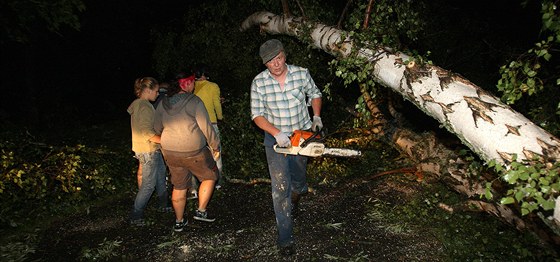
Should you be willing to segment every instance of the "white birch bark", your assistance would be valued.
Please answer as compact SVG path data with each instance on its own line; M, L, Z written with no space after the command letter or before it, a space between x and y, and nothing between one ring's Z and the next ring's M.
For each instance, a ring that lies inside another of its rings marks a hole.
M560 140L538 126L486 91L460 76L435 66L425 66L421 68L413 62L408 62L409 58L406 54L388 52L386 49L360 49L358 55L367 59L375 64L373 75L377 82L396 91L423 111L440 122L442 126L458 136L464 144L486 161L494 160L507 166L515 154L518 160L530 160L535 156L541 156L548 162L560 161ZM286 17L266 12L257 12L246 19L241 26L241 30L245 30L254 25L260 25L260 29L270 34L284 34L302 37L304 31L309 30L313 46L335 55L347 56L351 53L353 46L351 39L346 38L344 31L325 25L307 23L300 18Z

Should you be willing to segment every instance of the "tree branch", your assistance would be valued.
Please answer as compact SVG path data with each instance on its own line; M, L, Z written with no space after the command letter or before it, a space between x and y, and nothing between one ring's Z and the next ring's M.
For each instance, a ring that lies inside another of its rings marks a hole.
M342 22L346 16L347 13L350 5L351 5L352 1L353 0L348 0L342 12L338 22L337 24L337 28L340 29L342 28Z
M288 0L281 0L282 5L283 9L283 13L285 17L290 17L293 15L291 15L288 3Z
M369 20L371 12L373 6L374 0L369 0L368 6L365 12L365 15L363 25L363 29L367 29L369 25Z

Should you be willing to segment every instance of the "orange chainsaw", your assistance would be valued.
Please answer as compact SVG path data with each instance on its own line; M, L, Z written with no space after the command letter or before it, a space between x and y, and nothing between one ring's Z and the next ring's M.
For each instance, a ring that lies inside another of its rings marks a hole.
M290 147L281 147L276 144L275 143L274 148L275 152L279 153L295 155L300 155L312 157L325 156L348 157L357 157L361 156L361 152L357 150L348 149L340 148L327 148L322 141L320 133L322 131L313 132L301 130L295 130L290 139L291 145Z

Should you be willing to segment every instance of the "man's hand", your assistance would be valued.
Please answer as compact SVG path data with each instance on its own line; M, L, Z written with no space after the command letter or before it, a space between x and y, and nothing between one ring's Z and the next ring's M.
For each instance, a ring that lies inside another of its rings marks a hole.
M290 147L291 145L290 139L289 138L286 133L282 132L279 132L278 134L274 136L279 147Z
M311 129L314 131L321 130L323 128L323 124L321 118L322 117L317 116L313 116L313 120Z

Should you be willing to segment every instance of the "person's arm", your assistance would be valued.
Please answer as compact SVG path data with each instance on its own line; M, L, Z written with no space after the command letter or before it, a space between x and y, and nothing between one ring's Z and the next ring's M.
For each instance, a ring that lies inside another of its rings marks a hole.
M262 95L258 91L257 82L254 80L251 86L251 116L256 125L264 131L268 133L273 136L278 135L281 131L264 117L265 107Z
M257 126L266 132L274 136L281 132L280 131L278 128L277 128L266 119L266 118L262 116L258 116L253 119L253 120Z
M278 146L283 147L290 147L291 143L287 133L284 133L271 123L262 115L265 110L263 101L257 90L256 84L254 80L251 89L251 115L253 120L257 126L274 137L276 141Z
M305 69L305 79L307 79L307 81L305 85L304 86L304 91L306 94L311 100L311 105L313 112L313 116L321 116L322 100L322 95L319 89L316 85L313 79L310 74L308 69Z
M163 125L161 115L162 113L160 107L157 108L154 117L153 127L156 134L161 135L161 134L163 130Z
M306 77L308 80L307 84L305 88L307 96L310 98L310 104L312 108L313 114L312 119L312 124L311 128L314 132L323 129L323 124L321 118L322 99L322 95L320 91L317 87L310 75L308 70L306 70Z
M198 97L194 97L199 101L195 102L197 103L195 111L195 119L199 128L203 134L206 140L206 142L211 148L214 152L219 151L220 140L215 131L210 120L208 113L204 104Z
M278 145L278 146L283 147L290 147L291 145L290 138L289 138L287 133L282 132L272 124L265 118L262 116L258 116L253 119L253 120L258 127L259 127L270 134L275 138Z
M266 132L274 136L281 131L277 128L264 117L263 114L265 110L265 106L263 102L263 99L258 89L257 83L254 79L251 86L251 104L250 102L251 108L251 115L253 120L257 126Z
M161 134L163 129L161 117L161 111L159 111L156 109L153 116L152 128L155 133L156 134L149 139L152 142L156 143L161 144Z
M218 86L216 84L215 87L213 94L212 93L212 98L216 115L218 121L219 120L223 120L222 109L220 98L220 90Z
M154 124L155 116L153 108L148 108L150 107L146 106L139 109L139 115L140 115L138 123L139 125L139 130L143 138L147 140L148 141L156 143L160 143L160 139L159 135L157 135L154 129Z
M313 112L313 116L319 116L320 118L321 114L322 102L322 98L320 97L319 97L311 100L311 105Z

